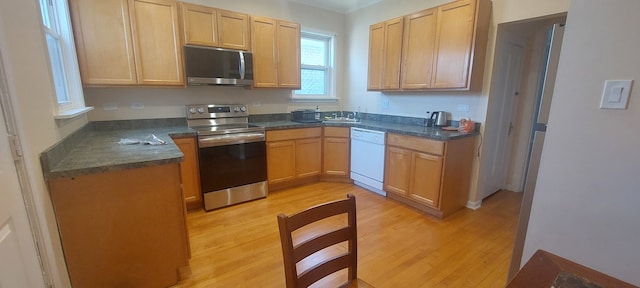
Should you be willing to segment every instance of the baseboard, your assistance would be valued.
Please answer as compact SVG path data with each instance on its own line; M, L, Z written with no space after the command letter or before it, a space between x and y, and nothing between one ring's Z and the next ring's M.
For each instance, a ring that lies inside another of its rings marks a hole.
M482 201L483 200L480 200L476 201L467 201L466 207L473 210L477 210L481 207Z

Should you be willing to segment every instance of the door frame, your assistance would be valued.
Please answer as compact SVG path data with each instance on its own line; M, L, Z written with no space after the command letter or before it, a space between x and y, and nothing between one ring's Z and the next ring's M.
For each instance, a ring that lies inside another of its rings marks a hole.
M517 82L514 93L520 91L524 74L524 69L526 54L526 49L525 40L520 37L516 34L508 31L501 25L498 26L496 50L493 66L498 69L493 72L485 128L483 156L487 157L483 160L482 175L482 185L480 195L483 199L500 190L505 188L510 155L513 145L513 137L502 137L509 124L514 122L514 116L517 111L518 97L512 94L513 99L510 105L506 105L506 90L510 84L506 82L510 68L505 62L509 60L503 56L507 55L511 47L518 46L522 48L522 52L519 65L519 74L515 79ZM500 161L501 158L504 163L499 176L502 180L492 179L497 176L492 174L493 166L496 161ZM506 151L491 151L492 147L501 147L506 147ZM502 119L506 112L509 114L509 119Z
M0 113L4 119L5 127L6 125L7 134L12 136L13 143L9 143L9 148L20 151L14 152L14 164L21 195L28 220L30 232L39 266L39 271L45 286L50 287L54 287L51 277L50 262L44 250L44 240L39 219L37 214L33 191L30 185L29 176L22 152L24 150L22 145L21 138L18 128L12 101L12 96L10 92L5 70L2 51L0 48ZM1 142L6 140L0 139ZM20 227L24 229L27 227Z

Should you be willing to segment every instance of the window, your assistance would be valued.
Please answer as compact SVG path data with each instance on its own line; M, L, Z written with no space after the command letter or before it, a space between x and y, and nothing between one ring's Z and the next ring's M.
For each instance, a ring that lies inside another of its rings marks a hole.
M293 99L306 99L310 100L317 99L335 99L334 86L335 79L333 68L333 36L307 32L301 32L301 89L293 92Z
M73 40L72 35L68 8L65 0L39 0L42 16L46 42L57 103L58 103L58 112L54 118L70 118L86 112L93 108L88 107L84 107L84 102Z

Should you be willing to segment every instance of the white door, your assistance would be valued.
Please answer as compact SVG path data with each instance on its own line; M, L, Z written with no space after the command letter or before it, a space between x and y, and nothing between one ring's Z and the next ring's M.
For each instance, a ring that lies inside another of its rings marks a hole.
M23 200L10 143L5 117L4 109L7 109L8 97L4 77L2 71L3 67L0 61L0 105L1 109L0 126L0 252L0 288L21 287L44 287L45 285L28 219L27 212Z
M496 124L491 132L495 137L494 139L487 139L486 145L490 145L489 149L490 161L486 176L486 187L483 192L483 198L488 196L501 189L504 189L506 184L507 168L509 164L509 157L513 139L512 135L514 110L517 105L522 74L524 55L524 48L519 44L508 42L503 50L504 54L498 71L500 79L495 106L496 118L494 122Z

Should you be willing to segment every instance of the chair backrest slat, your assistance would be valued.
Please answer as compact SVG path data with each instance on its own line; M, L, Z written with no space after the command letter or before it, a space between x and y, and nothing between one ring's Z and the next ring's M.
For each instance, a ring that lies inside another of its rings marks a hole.
M348 268L348 281L352 280L357 278L357 237L355 196L348 194L347 199L334 201L312 207L289 216L282 214L278 215L278 221L283 252L286 282L288 288L306 287L327 276L342 269ZM293 243L292 232L305 226L323 219L347 213L347 222L346 226L323 233L299 243L294 247ZM298 275L296 264L305 258L323 249L345 241L349 243L347 252L319 263Z

